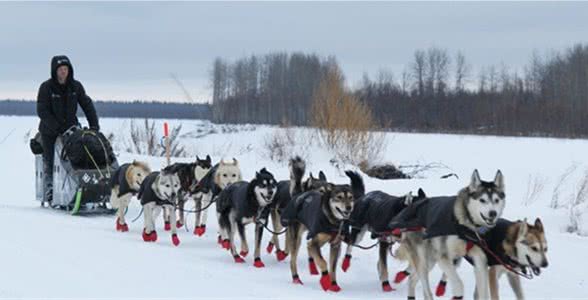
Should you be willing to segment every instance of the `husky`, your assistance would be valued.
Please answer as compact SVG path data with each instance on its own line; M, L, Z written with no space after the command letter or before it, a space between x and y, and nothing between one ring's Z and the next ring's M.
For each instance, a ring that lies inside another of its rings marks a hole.
M267 212L264 216L264 209L272 203L276 188L276 181L273 175L264 168L255 174L255 178L249 182L241 181L232 184L227 187L219 194L216 208L219 218L218 220L221 234L225 248L229 248L232 255L236 263L244 263L243 257L247 256L249 249L245 233L245 226L251 223L255 223L254 266L258 268L265 267L260 257L260 249L263 230L263 218L267 219ZM241 241L241 252L237 253L235 245L234 235L237 230Z
M428 198L415 202L400 213L393 221L393 227L399 228L422 227L422 230L408 231L403 233L400 247L397 252L397 257L407 259L416 272L410 275L410 281L408 299L414 299L414 289L417 279L421 281L423 288L424 298L428 300L433 299L429 282L429 273L436 263L447 276L453 295L453 299L463 299L463 283L457 272L454 262L467 255L471 258L474 266L476 283L476 298L489 299L487 258L480 245L481 241L480 236L495 226L503 211L505 204L504 179L501 172L497 171L494 181L490 182L482 181L476 169L472 175L470 184L458 192L457 196Z
M116 170L115 170L110 179L111 193L110 199L111 205L114 209L117 209L116 229L117 231L126 232L129 230L128 225L125 220L125 213L133 196L137 194L143 181L151 172L150 168L145 162L134 161L131 163L123 164Z
M270 206L270 215L274 232L282 232L282 227L280 221L280 215L291 200L290 189L290 180L284 180L279 182L278 181L276 194L274 200ZM304 192L319 189L320 187L324 187L328 184L326 176L322 171L319 171L318 178L314 177L312 173L310 173L308 178L302 185L302 191ZM278 235L277 233L273 233L270 241L266 249L268 253L272 253L274 246L276 247L276 257L278 261L282 261L288 256L289 250L286 246L283 251L280 246Z
M490 296L493 300L499 300L499 290L498 283L500 278L503 274L507 275L509 283L517 299L524 299L524 296L519 275L510 271L509 269L522 273L532 272L535 276L539 276L541 272L541 268L547 268L548 262L546 253L548 248L543 225L540 219L536 218L533 225L528 224L526 220L515 222L500 218L497 222L495 227L488 231L484 236L484 241L487 246L484 250L488 261ZM444 274L437 287L436 294L439 297L444 295L447 276ZM471 262L470 258L466 256L465 259Z
M315 261L321 272L320 284L323 289L337 292L341 290L336 280L336 266L340 251L341 242L346 235L347 223L354 208L355 200L364 194L365 188L361 177L357 172L346 171L346 175L351 179L351 185L345 184L337 185L329 183L326 187L322 187L317 190L302 192L302 179L305 169L305 163L299 158L295 158L290 162L291 193L292 199L281 216L282 226L287 227L286 236L286 242L291 252L290 266L293 284L302 284L297 269L297 258L301 242L302 234L307 231L307 246L309 254L313 258L313 262L310 266L312 272ZM330 243L330 253L329 264L323 257L320 250L326 243Z
M142 235L144 242L153 242L157 241L157 234L155 228L155 220L163 210L173 211L178 204L178 194L181 187L178 175L165 170L159 172L153 172L147 176L141 185L138 195L144 210L144 229ZM171 231L172 242L176 247L181 243L177 235L176 226L172 226ZM170 222L175 223L176 213L170 214Z
M208 154L205 159L201 159L196 155L196 161L189 163L176 163L165 168L166 171L177 174L180 180L181 188L178 197L178 219L175 225L178 228L184 227L185 222L185 217L184 210L185 204L188 200L192 199L194 195L201 196L201 193L196 192L197 187L202 179L212 167L211 159ZM169 216L170 212L164 211L165 230L168 231L171 229L171 225ZM195 202L200 202L201 199L196 199ZM200 220L196 219L196 223Z
M195 217L196 219L194 231L194 235L201 236L206 232L207 214L207 209L202 209L209 207L211 202L215 200L215 199L222 190L231 184L242 180L241 169L240 171L239 163L234 157L232 162L226 162L222 160L211 168L201 179L195 190L192 198L195 200L197 211ZM221 243L220 234L219 236L219 243Z
M426 198L424 191L419 188L418 196L414 197L411 192L404 196L398 197L390 195L381 191L374 191L366 194L357 200L351 218L351 232L342 265L342 269L345 273L350 266L352 255L351 255L353 247L359 244L368 230L372 239L378 239L379 249L379 259L377 265L379 277L383 291L388 292L393 291L388 279L387 257L390 248L394 242L399 240L399 232L394 232L389 225L393 218L414 201L418 201Z

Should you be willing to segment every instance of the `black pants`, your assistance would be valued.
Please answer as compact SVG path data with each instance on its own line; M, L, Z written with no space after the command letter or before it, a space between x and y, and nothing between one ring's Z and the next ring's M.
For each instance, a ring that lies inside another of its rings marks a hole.
M42 153L44 170L43 184L45 189L44 193L45 197L52 191L53 177L54 153L55 144L57 136L42 134L41 138L43 149L43 155Z

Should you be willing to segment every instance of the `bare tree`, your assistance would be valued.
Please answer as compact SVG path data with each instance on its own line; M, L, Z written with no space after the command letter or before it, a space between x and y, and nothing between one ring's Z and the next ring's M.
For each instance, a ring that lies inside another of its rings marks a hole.
M464 91L470 75L471 70L471 66L466 60L465 55L460 51L456 54L455 85L455 91L459 93Z

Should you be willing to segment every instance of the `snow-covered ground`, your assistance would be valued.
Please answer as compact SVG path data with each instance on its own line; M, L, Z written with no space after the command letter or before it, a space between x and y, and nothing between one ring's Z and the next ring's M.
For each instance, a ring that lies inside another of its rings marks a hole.
M37 119L30 117L0 117L0 186L2 190L0 201L0 298L195 298L258 299L343 298L366 299L371 298L406 299L406 284L397 285L397 292L382 293L376 270L377 249L366 251L355 249L351 269L346 273L338 271L338 281L344 291L337 294L322 292L317 278L308 275L305 254L298 260L304 286L292 286L288 262L277 262L274 256L263 253L266 269L255 269L250 255L245 265L236 265L229 254L216 244L216 221L212 212L209 216L208 230L202 238L182 230L178 233L182 242L176 249L160 226L158 243L144 243L141 238L142 219L130 224L130 232L121 233L114 231L114 217L73 217L61 212L40 208L34 197L34 159L28 148L28 136L36 131ZM588 165L588 141L582 140L464 136L454 135L389 133L385 160L399 164L440 163L449 169L427 171L422 179L385 181L364 177L368 191L379 190L398 195L421 187L430 195L451 195L466 185L473 168L479 169L483 178L491 181L497 169L504 171L508 203L503 216L514 219L541 217L547 229L549 267L539 278L523 281L527 299L586 299L588 238L565 232L569 224L568 207L555 210L549 207L559 178L573 165L577 168L560 187L559 200L562 204L572 199ZM215 162L222 157L239 159L245 179L249 179L262 167L267 167L279 180L288 178L287 165L267 159L266 140L278 127L256 126L239 132L208 135L200 138L184 137L182 141L192 153L204 156L209 153ZM308 161L308 171L324 170L331 182L348 182L342 173L328 162L333 156L318 146L309 129L295 129L304 144L296 147ZM113 132L116 138L125 136L130 120L102 119L101 124L106 133ZM121 152L119 162L141 159L147 160L154 169L163 167L164 158L143 157ZM460 271L466 287L466 297L472 294L474 286L473 272L469 264L463 264ZM183 124L183 132L187 133L202 125L201 121L172 121L171 125ZM512 298L511 289L503 278L501 292L504 299ZM391 259L390 267L391 276L405 265ZM135 201L127 214L131 219L138 215L140 207ZM458 173L459 179L439 179L440 175L452 172ZM431 278L435 283L440 273L436 269ZM248 236L252 245L252 228L248 228ZM265 232L264 247L270 237ZM189 216L189 224L193 224L193 217ZM363 244L371 243L366 237Z

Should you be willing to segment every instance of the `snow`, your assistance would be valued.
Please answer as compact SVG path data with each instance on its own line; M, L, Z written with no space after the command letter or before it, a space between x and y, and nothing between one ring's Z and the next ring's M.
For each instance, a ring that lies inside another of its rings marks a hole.
M40 208L34 197L34 159L28 148L28 137L36 132L37 119L32 117L0 117L0 179L3 195L0 199L0 223L2 242L0 248L0 298L214 298L239 299L257 298L285 299L316 298L365 299L369 298L406 299L406 283L400 284L394 293L382 293L376 270L377 250L355 249L351 267L347 274L338 269L338 282L343 291L338 294L322 292L317 278L307 273L306 251L302 250L298 263L303 286L292 286L288 261L279 262L264 251L270 236L264 232L262 259L267 268L256 270L250 253L244 265L236 265L230 255L216 244L216 223L214 209L209 213L207 233L201 238L183 230L178 231L182 244L176 248L158 219L158 243L144 243L141 238L142 218L130 225L130 232L122 233L114 231L114 216L76 217L57 211ZM549 266L540 277L530 280L522 279L527 299L585 298L588 239L566 231L570 223L568 200L572 199L587 167L588 140L465 136L457 135L389 133L385 160L399 164L440 163L449 168L426 172L423 179L384 181L364 177L367 191L379 190L398 195L423 188L428 195L451 195L467 184L473 168L478 168L483 179L491 180L498 168L505 174L507 201L504 217L514 219L541 217L547 231ZM202 156L210 154L215 162L222 157L239 159L245 180L252 178L256 170L266 166L279 180L288 179L287 164L270 161L265 147L268 137L279 128L268 126L249 126L247 130L230 133L211 134L197 139L186 136L182 141L192 153ZM303 147L296 147L308 161L307 170L316 173L323 169L330 181L347 182L342 172L328 163L332 156L318 145L311 129L297 128ZM101 125L106 133L113 132L118 140L128 132L129 120L103 118ZM560 209L551 209L550 205L557 181L570 166L576 166L576 171L559 190ZM165 165L165 159L119 152L119 162L126 162L135 159L147 160L154 170ZM473 269L463 263L459 271L466 286L466 298L472 295L474 286ZM182 123L184 133L203 126L203 121L169 120L172 126ZM392 278L405 265L390 258L388 268ZM503 299L513 298L512 291L503 277L500 292ZM538 193L529 201L527 195L534 178L540 178ZM132 219L139 214L140 207L134 200L126 218ZM585 205L574 210L580 220L588 223ZM442 174L457 173L459 178L439 179ZM252 253L253 231L250 225L247 232ZM431 275L431 281L436 282L440 274L436 268ZM188 215L188 224L193 225L193 215ZM580 228L585 234L588 227L585 223ZM372 242L367 237L362 244L367 245ZM180 158L173 161L187 161L191 158ZM450 288L445 299L450 298Z

